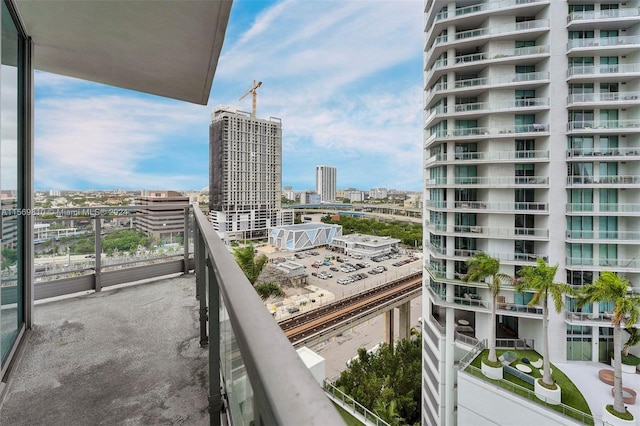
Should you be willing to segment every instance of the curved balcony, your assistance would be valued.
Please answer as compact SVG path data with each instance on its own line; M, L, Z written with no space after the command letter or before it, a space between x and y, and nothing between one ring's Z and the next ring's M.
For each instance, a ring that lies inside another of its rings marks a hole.
M630 241L636 244L640 239L640 232L626 231L605 231L597 230L593 231L589 230L566 230L566 239L583 240L616 240L617 242Z
M427 124L437 116L444 117L450 115L470 117L477 115L478 117L486 115L487 112L494 113L502 112L510 110L514 110L541 111L549 108L549 98L532 98L530 99L517 99L509 101L495 102L484 102L457 104L449 107L439 106L433 108L434 116L427 119Z
M536 4L548 4L550 0L502 0L497 1L473 5L445 11L438 13L435 18L435 22L438 22L453 19L459 19L467 15L485 14L495 10L504 9L515 7L520 8L524 8L532 6Z
M572 121L567 124L567 132L609 133L609 132L618 133L640 132L640 119L627 119L625 120L602 120L598 121L594 120L576 121Z
M640 215L640 203L609 203L605 204L601 203L568 203L566 206L567 213L572 214L586 213L590 215L594 214L613 215Z
M489 227L477 225L476 226L460 225L433 225L427 221L427 228L434 233L470 234L470 236L480 237L503 238L507 238L511 239L515 237L523 239L541 239L543 240L548 238L548 229L540 228L527 228L505 227Z
M634 76L640 75L640 64L619 64L617 65L578 65L572 66L567 69L567 78L570 80L576 80L580 78L610 77L615 78Z
M466 94L477 94L488 89L492 89L498 87L508 86L529 87L533 88L549 82L550 75L549 72L534 72L532 73L521 73L505 75L493 77L485 77L459 80L448 83L437 83L430 89L427 103L428 105L435 95L451 92L463 92Z
M548 124L541 124L537 123L535 124L511 126L498 128L484 127L457 129L451 130L447 132L441 131L436 132L430 135L425 142L425 146L429 146L432 142L437 141L456 139L467 139L474 140L504 138L514 138L516 135L521 136L526 134L529 137L544 136L548 136Z
M435 156L435 163L456 162L462 162L484 163L482 162L492 163L502 161L515 161L522 160L530 163L533 160L541 160L545 161L549 159L549 150L535 150L533 151L509 151L487 152L472 152L444 154L438 154Z
M568 160L580 160L584 161L585 157L589 157L590 160L599 160L591 157L608 157L602 160L605 161L635 161L640 160L640 148L600 148L596 147L592 148L571 149L566 152Z
M567 177L567 186L580 185L605 185L609 186L616 185L632 185L640 183L640 177L636 175L615 175L611 176L571 176Z

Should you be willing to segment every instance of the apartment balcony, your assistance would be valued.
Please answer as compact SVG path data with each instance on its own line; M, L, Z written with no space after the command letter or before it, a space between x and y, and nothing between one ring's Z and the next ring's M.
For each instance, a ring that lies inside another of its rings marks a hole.
M460 152L445 154L439 154L432 156L433 160L433 165L448 164L456 164L460 162L471 163L475 164L500 162L504 161L513 162L548 162L549 158L549 150L533 150L531 151L509 151L487 152Z
M491 227L476 225L450 225L434 224L427 221L426 226L428 230L434 233L444 233L448 234L487 238L501 238L512 239L514 238L532 240L545 240L549 238L548 229L544 228L497 227Z
M547 176L503 176L501 177L459 177L447 178L445 177L426 179L425 184L429 187L451 187L455 188L466 187L491 188L518 188L523 187L544 188L548 187L549 179Z
M484 300L475 294L471 294L467 293L462 296L455 296L448 300L446 294L446 288L430 280L430 284L427 288L435 305L446 307L453 307L457 308L464 307L465 309L480 312L489 312L489 306L490 304L488 300Z
M598 271L609 270L613 272L637 272L640 267L640 259L635 258L629 259L609 259L587 258L572 257L566 256L566 265L567 269L576 270L589 270Z
M617 36L613 37L586 38L569 40L567 44L567 49L569 56L575 56L571 54L584 55L586 54L602 56L614 55L624 55L637 49L638 44L640 44L640 36Z
M530 39L535 38L550 30L550 23L548 19L540 20L528 21L473 29L454 33L450 35L443 35L436 37L431 48L427 53L427 57L437 57L447 49L454 47L460 49L467 49L487 40L514 39Z
M447 132L441 131L435 132L429 136L426 142L426 146L435 141L458 140L481 140L502 138L527 137L543 137L549 135L549 128L548 124L535 123L537 124L529 124L496 128L492 127L483 127L456 129Z
M640 178L636 175L617 175L613 176L573 176L567 177L567 186L593 186L622 187L631 187L640 182Z
M593 216L591 215L624 216L640 216L640 203L567 203L566 208L567 214L574 215L586 215Z
M621 8L615 9L593 11L573 12L567 16L567 27L572 30L577 29L585 29L600 28L604 24L609 25L615 28L627 28L637 24L637 17L640 16L640 10L637 8Z
M430 104L436 95L443 95L449 93L460 93L466 96L476 96L492 88L509 87L516 87L524 89L534 89L543 85L549 83L549 72L534 72L532 73L521 73L498 76L456 80L450 83L437 83L428 91L427 104Z
M480 213L505 214L548 214L548 203L524 202L494 202L472 201L456 201L452 203L445 201L426 200L424 203L430 210L453 211L464 211Z
M525 111L533 113L548 110L549 108L549 98L532 98L530 99L520 99L508 101L457 104L453 106L445 107L440 106L433 108L433 114L430 115L425 122L426 126L432 125L435 118L443 119L452 116L459 118L463 117L470 119L483 117L489 113L502 113L511 111L516 112Z
M549 3L549 0L501 0L497 1L471 5L441 12L436 15L435 22L445 21L454 19L461 22L465 17L470 18L484 18L493 12L500 14L511 14L522 11L533 12L534 16L536 11L540 11L543 7Z
M499 64L503 65L520 63L524 59L528 59L541 58L549 56L549 45L540 46L534 46L477 53L457 56L447 59L439 59L428 69L425 65L425 69L429 74L425 81L427 85L431 84L433 79L438 77L446 72L455 71L460 72L462 71L467 72L478 71L490 64Z
M607 231L595 230L593 231L589 230L566 230L566 236L567 240L594 240L594 242L600 241L604 243L608 243L612 242L606 240L615 240L615 244L638 244L640 241L640 232L628 231Z
M637 78L640 74L640 64L634 64L602 65L580 65L572 66L567 69L567 80L570 82L589 81L596 79L599 81L619 81L630 78Z
M131 253L106 252L110 246L109 235L120 229L128 229L136 207L116 208L129 211L124 220L107 213L113 209L91 209L97 213L87 216L78 208L80 216L54 219L60 221L75 221L79 229L71 236L84 239L92 238L94 250L91 254L54 256L36 251L35 326L26 340L5 394L0 423L18 425L53 424L249 424L344 424L338 414L265 307L225 246L197 206L185 208L184 228L177 243L167 243L155 254L132 248ZM3 301L11 294L3 288ZM47 299L58 296L68 296L64 299Z
M618 147L614 148L603 148L596 147L592 148L571 149L566 152L567 160L583 161L587 158L592 161L594 160L609 161L636 161L640 160L640 148L622 148ZM605 158L598 158L600 157L607 157Z
M628 119L624 120L596 120L572 121L567 124L567 132L570 133L617 134L621 133L625 134L632 133L640 133L640 119Z
M569 107L588 106L592 105L595 106L597 105L602 107L607 106L627 107L640 105L640 92L614 92L592 93L582 93L569 95L567 98L567 103Z

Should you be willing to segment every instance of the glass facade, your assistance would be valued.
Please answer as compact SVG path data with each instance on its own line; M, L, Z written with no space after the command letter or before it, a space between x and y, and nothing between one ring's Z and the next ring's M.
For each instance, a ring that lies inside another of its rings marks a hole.
M24 67L24 41L6 3L2 2L1 29L2 34L0 80L0 111L1 129L0 152L0 204L2 211L2 218L0 230L1 251L0 300L0 359L3 373L6 368L9 356L25 324L23 263L22 259L24 216L19 214L24 205L21 189L24 184L23 171L21 165L24 135L23 127Z

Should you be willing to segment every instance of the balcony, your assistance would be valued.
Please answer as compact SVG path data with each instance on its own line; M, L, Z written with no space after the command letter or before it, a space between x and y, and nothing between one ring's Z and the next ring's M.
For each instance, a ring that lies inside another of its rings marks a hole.
M607 20L605 21L609 22L621 19L629 19L633 22L633 18L640 16L640 10L637 8L622 8L618 9L614 9L594 11L574 12L567 16L567 24L576 24L582 21Z
M569 95L567 98L567 102L569 106L577 105L600 104L605 103L614 105L627 106L636 105L640 104L640 92L613 92L591 93L582 93Z
M614 186L623 186L636 184L640 181L640 177L633 175L616 175L612 176L598 176L594 177L590 176L571 176L567 178L567 186L582 185L597 186L601 185Z
M567 159L580 159L584 161L584 157L614 157L610 158L602 159L604 161L614 161L618 159L622 161L627 161L631 160L634 161L640 159L640 148L601 148L596 147L592 148L571 149L567 151Z
M637 272L638 268L640 268L640 260L635 258L629 259L606 259L588 258L566 257L566 262L567 268L581 270L585 269L590 270L610 270L614 272Z
M60 266L55 258L47 264L54 265L40 271L35 288L36 300L82 291L81 296L37 305L34 328L8 390L0 416L1 424L218 424L335 424L342 424L340 417L267 310L199 208L195 206L186 213L177 254L169 251L161 257L138 258L131 261L124 253L105 255L100 248L107 246L110 225L116 229L131 220L118 221L109 215L78 216L72 219L86 227L83 238L93 235L95 250L92 255L71 256ZM129 286L136 281L177 273L183 276ZM187 271L195 263L195 277ZM113 288L117 284L128 284L124 287ZM69 409L80 406L82 410Z
M478 225L447 225L437 224L427 221L425 224L428 230L432 232L439 233L469 234L469 236L481 237L504 238L511 239L515 237L523 239L533 239L544 240L548 238L548 229L544 228L530 228L508 227L489 227Z
M523 186L532 187L547 187L550 178L543 176L502 176L500 177L457 177L448 179L444 177L427 179L425 182L427 186L461 187L485 187L489 188L496 187L519 187Z
M640 64L619 64L617 65L578 65L569 67L567 71L567 79L571 81L582 79L590 79L597 78L602 81L607 80L606 76L615 81L623 77L640 76Z
M455 114L456 117L463 116L482 116L489 112L502 112L512 110L533 110L535 111L549 109L549 98L532 98L530 99L518 99L510 101L470 103L458 104L448 107L437 107L432 109L436 116L443 116Z
M501 0L491 2L473 5L445 11L438 13L435 18L435 22L459 18L471 14L480 14L500 9L505 9L515 7L523 7L525 8L537 4L548 4L549 0Z
M510 151L488 152L457 152L453 154L438 154L432 157L434 159L434 163L462 162L483 163L491 163L503 161L516 161L520 160L528 162L539 160L540 161L545 161L549 159L549 150L533 150L531 151Z
M548 136L549 132L548 124L537 124L528 124L496 128L490 127L481 127L456 129L447 132L439 131L432 133L426 141L426 146L435 141L456 139L473 140L505 138L514 138L515 135L520 136L526 135L530 137L539 137Z
M637 45L640 44L640 36L616 36L614 37L586 38L569 40L567 44L567 51L570 52L574 50L584 53L586 51L591 54L598 53L605 53L610 51L613 49L623 51L637 49Z
M574 121L570 121L567 125L567 131L571 133L612 133L623 133L640 132L640 119L627 119L625 120L596 120Z
M464 201L454 202L454 210L463 210L478 211L490 213L505 213L509 214L516 213L548 213L548 203L524 202L490 202Z
M567 213L574 214L578 214L584 212L590 215L592 214L613 215L640 215L640 203L568 203L566 206Z
M640 232L626 231L609 231L593 230L595 231L587 230L566 230L566 239L585 240L616 240L616 243L621 244L625 241L633 243L640 241Z

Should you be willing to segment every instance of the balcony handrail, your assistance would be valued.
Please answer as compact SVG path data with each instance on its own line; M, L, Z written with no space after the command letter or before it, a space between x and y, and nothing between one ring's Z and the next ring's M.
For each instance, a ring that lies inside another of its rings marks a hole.
M486 77L467 79L459 80L455 81L454 86L456 88L470 87L511 83L516 82L531 81L548 79L550 74L547 72L533 72L529 73L519 73L496 77ZM444 88L446 89L446 84Z
M367 425L378 426L391 426L386 422L370 410L365 407L350 396L339 389L330 380L326 379L324 381L324 388L326 393L334 397L337 401L342 402L341 407L347 411L353 410L353 413L356 413L364 418Z
M569 40L567 44L567 50L570 50L574 48L593 47L602 47L624 45L632 45L640 43L640 36L613 36L611 37L585 38Z
M571 77L575 75L583 75L606 74L629 73L635 73L640 72L640 64L602 64L600 65L576 65L570 66L567 70L567 77Z
M578 93L572 94L567 97L567 103L592 102L624 101L625 100L636 100L640 99L640 92L636 91L610 92Z
M605 212L640 213L640 203L567 203L566 208L567 212Z
M603 230L602 230L566 230L566 238L571 239L605 239L628 240L640 240L640 232L632 231Z
M613 129L624 128L636 128L640 129L640 120L636 119L621 119L617 120L593 120L571 121L567 123L567 130L569 131L578 129L579 130Z
M635 184L640 182L640 178L636 175L612 175L608 176L571 176L567 177L567 185L572 185L576 184L581 185L585 184L587 185L598 184L596 185L619 184Z
M478 111L495 110L542 106L549 106L549 98L531 98L527 99L517 99L509 101L495 102L480 102L456 104L457 105L446 107L440 106L432 108L436 114L450 114L454 113Z
M487 3L471 5L451 10L444 11L437 14L435 20L436 22L447 19L453 18L472 13L481 12L504 8L512 6L522 6L528 4L549 1L547 0L500 0Z
M541 19L537 20L506 24L475 29L453 33L453 39L449 40L449 35L442 35L435 38L434 45L445 43L451 41L458 41L473 37L479 37L487 35L495 35L518 31L548 27L551 22L547 19Z
M634 17L640 15L640 10L637 8L622 8L620 9L613 9L594 11L586 11L574 12L570 13L567 17L567 23L571 23L572 21L579 20L607 19L629 17Z
M615 269L622 268L637 269L640 265L640 259L635 258L631 259L602 259L596 258L581 258L566 256L566 265L573 265L598 266L602 267Z
M636 156L640 155L640 148L632 147L627 148L625 147L613 147L609 148L597 147L593 147L589 148L579 148L569 149L567 152L567 158L574 157L597 156Z
M196 258L196 270L199 275L206 269L205 276L197 276L197 280L207 280L210 300L215 304L219 292L219 300L224 304L250 384L253 390L254 414L258 424L280 424L303 425L345 424L337 412L270 314L229 251L198 206L194 204L193 209L196 228L196 243L199 248ZM210 322L210 352L220 348L220 325L215 323L218 306L209 306L210 315L214 317ZM219 358L210 368L209 377L218 376L222 371ZM215 401L216 388L211 390L214 407L221 408L220 401ZM212 417L220 415L214 410ZM200 298L205 297L201 291Z

